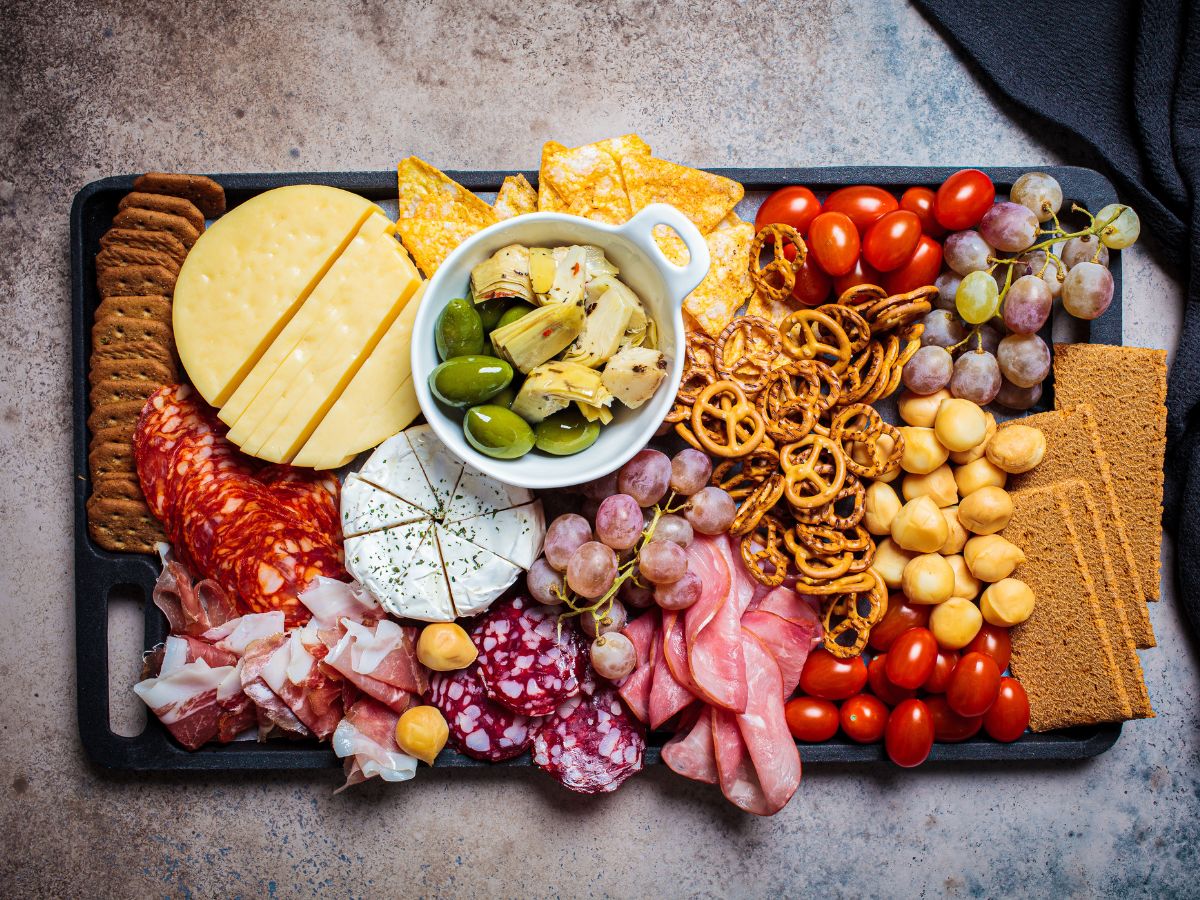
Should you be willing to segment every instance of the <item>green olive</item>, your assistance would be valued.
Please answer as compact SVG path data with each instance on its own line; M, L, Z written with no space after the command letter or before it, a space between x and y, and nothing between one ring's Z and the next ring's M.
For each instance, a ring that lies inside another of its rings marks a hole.
M487 300L475 303L475 308L481 319L484 331L492 331L497 325L506 308L506 302L503 298L493 300Z
M467 440L475 449L484 454L498 459L514 459L525 455L534 446L534 433L528 423L506 408L492 404L473 407L467 411L464 421L464 433Z
M468 300L461 298L450 301L439 315L435 327L435 342L439 355L443 360L480 354L483 348L484 338L484 329L480 315Z
M501 406L506 408L510 408L517 395L517 388L511 384L489 399L489 405Z
M537 448L547 453L558 456L572 455L588 448L596 441L600 433L600 422L589 422L576 407L572 406L548 417L537 424L535 431L535 444Z
M534 307L528 304L522 303L517 303L505 311L500 317L496 328L501 328L518 320L528 314L534 311Z
M512 382L513 370L507 362L493 357L473 355L449 359L435 368L429 377L429 386L435 397L442 402L453 407L464 408L483 403L507 387Z

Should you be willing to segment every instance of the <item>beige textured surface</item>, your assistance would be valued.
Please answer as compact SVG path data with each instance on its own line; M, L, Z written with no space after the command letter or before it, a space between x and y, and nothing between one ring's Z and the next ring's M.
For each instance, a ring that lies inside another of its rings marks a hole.
M577 144L635 129L668 158L703 165L806 165L864 163L1039 165L1088 161L1069 140L1052 138L1020 111L996 105L920 15L902 3L727 4L714 2L485 4L438 0L415 3L213 3L2 0L0 9L0 326L0 547L0 882L8 896L667 896L1061 895L1192 892L1197 847L1198 661L1169 588L1151 611L1161 647L1142 655L1159 718L1130 725L1114 749L1090 763L922 768L808 767L798 796L782 814L763 822L737 813L714 792L658 769L598 801L567 795L534 771L422 772L419 782L332 795L337 773L202 778L107 776L82 759L74 713L67 217L72 194L93 178L157 168L190 171L388 169L410 152L450 167L535 168L543 139ZM1124 254L1127 342L1168 349L1175 339L1181 290L1140 246ZM115 663L114 684L133 680L137 662L128 656Z

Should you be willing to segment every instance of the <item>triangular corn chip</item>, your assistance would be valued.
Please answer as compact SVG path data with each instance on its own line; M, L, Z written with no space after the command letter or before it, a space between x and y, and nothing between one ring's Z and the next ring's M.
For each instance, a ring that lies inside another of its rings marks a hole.
M717 337L749 296L752 286L749 274L749 249L755 233L752 225L732 214L720 221L717 228L705 236L711 259L709 271L702 282L684 301L684 309L689 312L709 335Z
M625 154L620 159L623 179L634 214L651 203L667 203L681 210L705 235L713 230L744 196L744 188L738 183L726 178L643 154Z
M476 230L495 223L497 218L491 207L470 191L448 178L444 173L416 157L409 157L397 164L399 219L423 219L450 223L457 222L476 226Z
M497 218L502 220L523 214L537 211L538 203L537 193L522 174L516 174L505 178L497 195L493 208Z
M462 241L479 231L483 227L456 221L440 221L425 219L402 219L397 222L397 232L407 250L427 278L432 276L439 266Z
M611 224L621 224L631 217L630 202L622 180L620 167L615 157L594 143L571 149L565 149L544 161L542 175L566 205L568 213Z
M547 166L554 157L568 148L554 141L548 141L543 146L539 174L538 197L538 211L567 212L567 205L551 185L547 173Z
M622 156L633 154L644 155L650 155L652 151L649 145L636 134L631 133L615 138L611 138L596 142L595 146L611 154L619 161Z

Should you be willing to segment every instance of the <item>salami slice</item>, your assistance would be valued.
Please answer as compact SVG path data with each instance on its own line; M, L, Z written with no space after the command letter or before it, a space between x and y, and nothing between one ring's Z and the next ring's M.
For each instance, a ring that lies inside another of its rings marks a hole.
M493 607L472 630L471 637L479 652L480 675L490 698L515 712L530 716L548 715L556 710L559 704L579 693L585 659L573 634L573 625L564 622L560 635L557 616L553 609L542 606L525 597L518 596Z
M497 762L517 757L529 747L533 734L541 720L515 713L489 700L479 676L478 666L473 664L470 668L455 671L434 673L430 681L430 702L442 712L448 724L452 743L460 752L479 760Z
M140 483L151 511L160 521L164 520L170 495L169 484L174 450L180 438L203 425L203 417L190 398L191 388L185 384L162 387L148 398L137 423L134 441L136 466Z
M556 714L546 719L538 730L533 743L533 763L547 772L568 789L585 794L607 793L615 790L628 778L642 769L646 730L627 712L612 687L599 687L592 696L582 695L567 701Z

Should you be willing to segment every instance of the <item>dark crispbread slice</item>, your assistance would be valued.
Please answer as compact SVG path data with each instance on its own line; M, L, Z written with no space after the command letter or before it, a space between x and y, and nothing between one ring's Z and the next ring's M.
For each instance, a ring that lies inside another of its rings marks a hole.
M1012 493L1014 511L1003 536L1021 548L1027 558L1012 575L1027 584L1035 594L1035 607L1029 619L1011 629L1012 654L1009 667L1028 694L1031 712L1030 727L1034 732L1132 718L1133 711L1121 677L1095 587L1062 489L1055 486Z
M172 303L166 296L115 296L105 297L98 306L94 318L98 320L108 315L126 316L158 320L169 326L172 324Z
M95 264L98 272L122 266L137 265L153 265L162 267L177 275L181 264L168 253L158 250L120 245L114 245L100 250L96 257Z
M116 552L137 552L150 553L154 551L156 542L166 540L161 527L143 500L114 499L92 496L87 503L89 532L93 540L104 549Z
M91 446L95 446L107 442L131 442L134 431L134 425L118 425L110 427L101 428L92 433Z
M167 213L179 216L187 220L200 234L205 231L205 216L191 201L183 197L170 195L135 191L128 194L119 202L118 209L122 210L132 207Z
M93 361L89 374L89 382L94 385L111 378L125 380L154 382L160 385L174 383L173 371L168 365L156 359L145 357L129 359L116 359Z
M128 341L154 341L169 349L173 355L174 347L171 327L157 320L134 317L108 315L96 321L93 326L93 347L97 348Z
M151 172L138 177L134 182L135 191L176 196L186 198L192 202L209 218L214 218L223 214L226 209L226 200L224 191L220 184L206 176L172 173Z
M130 429L131 434L137 422L145 404L141 401L126 401L124 402L107 404L94 408L87 421L88 428L94 434L108 428L122 427Z
M1115 575L1105 547L1105 539L1093 493L1084 481L1065 482L1058 491L1067 498L1069 511L1087 568L1093 579L1097 596L1112 646L1113 655L1135 718L1154 717L1130 623L1127 619L1125 606L1121 601ZM1146 604L1136 607L1146 616L1145 629L1151 633Z
M108 361L149 359L157 361L169 367L173 376L170 380L173 384L179 380L170 345L162 342L157 338L150 339L110 341L101 345L94 344L91 359L93 365Z
M184 247L190 249L198 238L200 234L185 218L171 214L132 207L119 211L112 222L114 228L128 228L138 230L165 231L175 236Z
M1137 610L1138 604L1145 606L1145 599L1109 471L1108 463L1101 446L1091 406L1082 404L1075 407L1027 416L1017 421L1042 430L1047 442L1047 450L1041 463L1030 472L1009 476L1009 490L1043 487L1077 479L1087 482L1094 492L1108 550L1130 627L1138 646L1152 646L1154 639L1148 628L1149 620Z
M92 476L92 497L99 499L138 501L143 501L144 497L136 474L116 474L99 477Z
M121 442L110 442L98 443L93 441L88 456L89 470L93 478L117 475L136 475L136 470L132 445L129 439Z
M120 228L111 228L100 239L101 248L119 247L140 248L164 252L170 255L178 265L182 264L187 254L187 248L171 233L159 230Z
M1090 344L1055 344L1054 363L1056 406L1064 407L1086 402L1094 405L1096 422L1110 467L1114 490L1120 503L1141 584L1148 599L1159 600L1162 521L1163 471L1166 440L1166 352L1161 350Z
M173 293L176 277L171 270L162 266L150 265L125 265L98 270L97 275L97 288L102 298L117 296L169 296Z
M137 400L143 402L163 384L144 380L110 378L96 383L91 388L89 395L89 400L94 409L105 404Z

